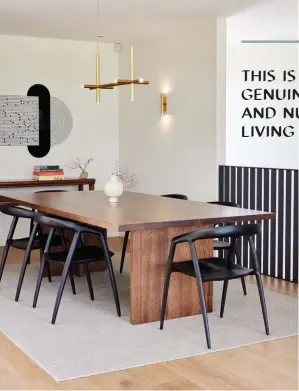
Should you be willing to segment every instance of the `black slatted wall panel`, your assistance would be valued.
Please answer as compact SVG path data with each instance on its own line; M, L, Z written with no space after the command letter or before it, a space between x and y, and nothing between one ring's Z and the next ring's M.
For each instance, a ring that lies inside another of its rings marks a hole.
M299 239L298 224L299 217L298 210L299 195L298 194L298 170L291 170L247 167L225 166L219 166L219 201L229 201L238 203L244 208L269 211L276 213L276 219L271 221L262 221L262 235L256 238L255 241L257 252L261 265L261 269L263 274L298 283L298 243ZM247 241L243 241L241 245L242 262L245 266L249 265L250 259Z

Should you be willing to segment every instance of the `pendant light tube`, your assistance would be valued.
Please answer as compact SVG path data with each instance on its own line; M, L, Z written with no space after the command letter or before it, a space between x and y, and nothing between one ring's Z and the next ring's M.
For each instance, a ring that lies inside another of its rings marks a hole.
M100 85L100 59L99 54L97 51L96 58L96 85ZM97 88L96 91L96 103L99 104L100 102L100 88Z
M96 85L100 85L100 65L99 46L99 4L99 0L97 0L97 24L96 28L97 34L97 39L96 44L97 44L96 63ZM100 88L97 88L96 91L96 103L99 104L100 102Z
M131 81L135 80L134 79L134 47L135 46L131 45L130 52L130 71ZM132 83L130 87L130 101L134 101L134 84Z

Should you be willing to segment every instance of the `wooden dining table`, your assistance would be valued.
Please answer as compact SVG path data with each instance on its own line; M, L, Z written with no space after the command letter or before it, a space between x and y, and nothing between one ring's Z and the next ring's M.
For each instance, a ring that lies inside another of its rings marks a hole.
M274 213L221 206L200 202L181 200L133 192L125 192L119 199L117 203L110 203L103 191L81 192L75 191L60 193L36 193L30 194L6 193L5 197L11 202L17 205L33 208L40 212L70 219L97 227L120 232L130 231L130 256L128 260L130 264L130 322L134 325L158 321L160 316L162 293L169 247L172 238L183 233L212 227L214 224L239 222L258 221L275 218ZM175 318L195 315L201 313L196 280L191 277L174 272L171 279L168 299L167 318ZM197 256L201 258L213 256L213 240L201 240L196 243ZM213 283L209 282L204 284L205 299L208 313L213 311ZM175 260L181 261L190 259L189 245L181 244L177 247Z

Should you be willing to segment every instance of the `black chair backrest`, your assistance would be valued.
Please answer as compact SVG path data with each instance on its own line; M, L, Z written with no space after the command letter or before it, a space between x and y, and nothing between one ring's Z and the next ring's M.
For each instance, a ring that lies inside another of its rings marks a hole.
M220 227L216 227L209 229L203 230L199 230L184 234L174 238L175 241L180 242L186 241L190 242L194 242L195 240L208 239L214 239L228 237L235 237L235 238L243 236L247 236L247 237L259 234L261 231L261 225L257 223L250 223L252 224L240 225L231 225Z
M223 206L234 207L241 208L241 206L237 203L233 202L217 201L212 201L207 203L217 205Z
M53 228L64 229L68 229L80 233L84 232L94 234L100 236L102 241L106 241L106 231L102 228L98 227L94 227L74 221L62 218L55 217L38 213L34 213L34 220L36 224L43 225L47 225Z
M184 200L188 200L188 197L186 195L180 194L165 194L160 196L164 197L178 199Z
M81 225L73 221L69 220L60 219L55 217L43 215L39 213L35 213L34 217L34 221L35 221L41 225L47 225L56 228L69 229L75 231L80 231L80 229Z
M9 204L0 204L0 211L5 214L10 216L23 218L27 218L32 219L34 215L34 212L30 210L28 210L15 206L13 206Z

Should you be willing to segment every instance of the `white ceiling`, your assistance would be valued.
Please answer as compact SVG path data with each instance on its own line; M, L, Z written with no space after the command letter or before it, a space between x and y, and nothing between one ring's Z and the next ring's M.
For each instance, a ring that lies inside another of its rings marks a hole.
M176 31L187 22L195 23L205 17L212 16L227 16L266 0L99 0L99 32L105 35L104 40L112 42L122 42L149 37L155 37L167 32ZM97 0L0 0L0 34L20 35L85 40L94 40L97 34L96 9Z

